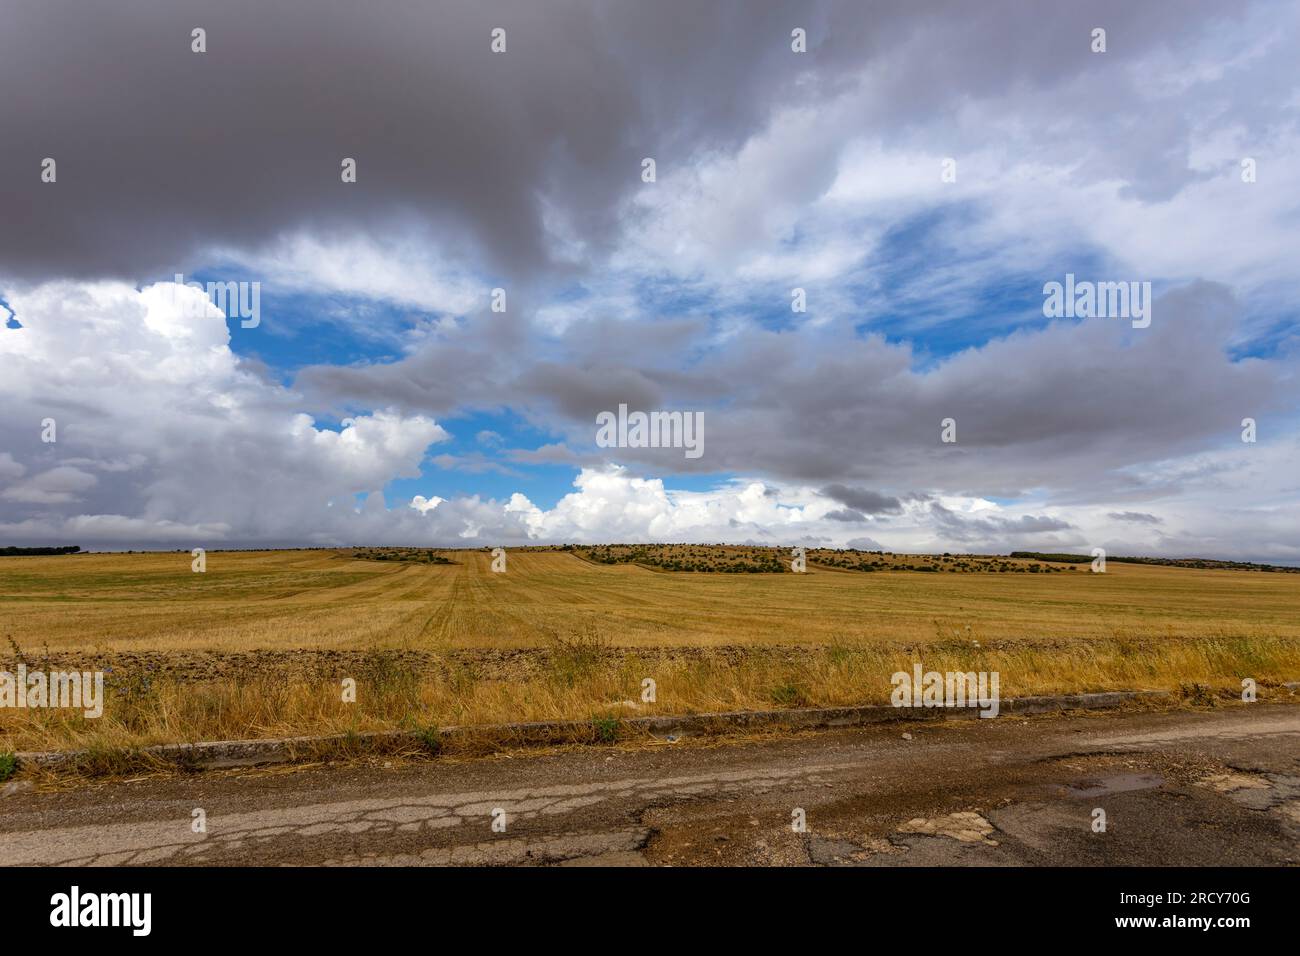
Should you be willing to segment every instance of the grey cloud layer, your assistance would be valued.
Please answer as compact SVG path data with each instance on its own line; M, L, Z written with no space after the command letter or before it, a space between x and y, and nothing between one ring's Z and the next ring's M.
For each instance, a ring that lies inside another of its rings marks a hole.
M622 362L610 354L598 366L582 356L594 329L580 324L549 346L558 356L535 360L527 347L507 360L467 328L394 364L345 369L309 368L296 384L323 406L389 405L439 416L458 403L517 407L566 435L574 463L593 452L596 412L619 407L703 409L707 425L704 456L687 460L678 449L601 449L602 454L650 471L759 474L802 484L825 485L822 493L858 513L886 514L898 507L896 495L922 489L1010 498L1044 486L1081 502L1107 496L1153 497L1177 491L1175 481L1144 478L1130 470L1210 447L1239 444L1240 420L1292 414L1300 389L1290 363L1281 358L1234 361L1228 354L1239 305L1223 286L1198 282L1156 298L1152 327L1138 331L1115 319L1097 319L1025 331L954 356L932 369L917 370L908 347L830 330L772 331L750 328L712 347L701 327L694 338L666 337L656 349L641 339ZM957 443L941 443L941 421L956 420ZM432 395L412 385L416 382L438 382ZM696 355L688 368L679 363L685 353ZM564 460L554 447L544 457Z
M11 0L0 9L0 119L7 147L0 155L0 207L13 227L0 233L0 275L38 278L111 274L134 279L159 278L195 262L206 247L258 248L283 234L408 231L445 255L470 258L520 284L547 267L568 269L550 234L565 235L598 261L619 228L620 200L638 186L641 157L654 155L667 170L705 152L732 150L764 125L781 103L812 106L869 75L871 91L854 121L881 134L952 112L955 91L968 100L1024 88L1071 97L1069 82L1099 70L1084 41L1093 24L1108 25L1119 63L1203 32L1208 19L1240 16L1209 2L1053 4L932 2L920 4L879 3L597 2L425 3L391 0L379 6L314 0L86 4ZM1163 159L1135 165L1133 187L1146 195L1166 193L1186 179L1187 128L1144 121L1129 147ZM1125 94L1123 71L1088 91L1091 110ZM814 198L828 171L804 170L787 188ZM803 58L789 54L793 26L806 27L812 52ZM359 183L342 188L338 164L345 155L359 160ZM489 30L508 28L508 53L494 57L488 50ZM59 161L57 185L39 182L39 163L46 155ZM207 29L208 53L191 53L189 35L195 25Z

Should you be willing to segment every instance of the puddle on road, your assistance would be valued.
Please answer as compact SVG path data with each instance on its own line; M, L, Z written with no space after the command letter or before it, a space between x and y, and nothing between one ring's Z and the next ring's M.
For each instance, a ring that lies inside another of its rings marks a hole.
M1068 794L1073 797L1086 798L1160 787L1166 782L1161 775L1136 773L1123 773L1105 777L1086 780L1080 783L1069 785L1065 788Z

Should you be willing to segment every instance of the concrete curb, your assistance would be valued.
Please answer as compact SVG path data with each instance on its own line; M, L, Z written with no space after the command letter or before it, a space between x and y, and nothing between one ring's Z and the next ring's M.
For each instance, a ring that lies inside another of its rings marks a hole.
M618 735L624 739L641 734L662 738L715 735L737 730L779 728L795 730L858 726L876 723L978 718L978 708L896 708L885 704L848 707L726 712L675 716L632 717L618 719ZM257 740L211 741L141 748L135 755L193 769L216 769L288 762L341 753L380 753L430 749L428 737L416 731L383 731L346 735L312 736ZM564 743L603 743L594 721L556 721L440 728L437 732L442 744L486 739L500 746L533 746ZM1140 701L1159 702L1175 697L1168 691L1120 691L1001 700L999 715L1028 715L1077 710L1105 710ZM18 752L19 767L70 768L94 759L90 751ZM1283 686L1291 689L1300 688L1300 682Z

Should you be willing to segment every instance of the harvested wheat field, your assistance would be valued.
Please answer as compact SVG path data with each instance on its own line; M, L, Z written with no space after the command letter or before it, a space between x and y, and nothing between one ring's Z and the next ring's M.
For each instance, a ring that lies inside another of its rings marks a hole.
M964 638L1004 640L1277 636L1300 637L1300 574L1191 569L1111 563L1106 574L1088 574L1087 566L1056 574L878 572L865 575L810 564L808 574L678 574L632 564L602 565L558 549L511 551L506 573L493 574L488 551L443 551L452 564L354 559L350 551L209 552L206 573L192 573L189 553L98 554L6 559L0 565L2 632L28 651L146 651L322 648L356 650L545 647L551 640L585 630L624 647L735 644L823 644L864 641L918 642Z
M1003 696L1123 688L1182 689L1198 699L1233 691L1248 676L1265 689L1300 677L1300 574L1110 563L1105 574L1090 574L1087 565L1005 558L892 556L848 561L832 552L811 552L806 574L794 574L774 550L682 547L678 556L658 550L638 564L636 554L547 548L511 550L506 573L492 573L490 552L365 549L208 553L205 573L193 573L189 553L101 554L6 558L0 561L1 659L54 669L103 669L109 674L105 716L95 721L53 710L0 713L0 750L71 746L129 747L142 743L384 728L763 707L886 702L892 673L919 661L938 670L999 671ZM338 682L350 676L359 684L356 703L341 701ZM678 559L696 562L695 570L677 572L662 565ZM654 702L640 699L646 676L658 685Z

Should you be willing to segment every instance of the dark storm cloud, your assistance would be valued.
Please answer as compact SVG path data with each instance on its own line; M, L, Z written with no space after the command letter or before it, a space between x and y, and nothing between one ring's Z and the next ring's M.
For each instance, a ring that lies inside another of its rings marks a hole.
M1130 512L1114 512L1108 513L1108 517L1114 520L1125 522L1144 524L1162 524L1164 520L1152 514L1128 511Z
M790 16L777 5L548 3L275 2L79 4L18 1L0 10L0 120L7 146L0 164L0 205L23 230L6 229L0 261L8 270L37 274L119 273L132 276L170 268L195 246L215 243L248 247L300 226L316 232L376 228L412 217L456 231L458 245L470 239L492 264L523 272L549 263L538 198L547 193L581 237L599 242L612 226L619 196L639 184L640 160L650 154L669 164L695 146L731 146L760 120L798 67L787 51ZM36 173L46 155L58 160L58 184L41 184ZM344 187L339 176L342 157L358 159L358 183ZM207 30L207 53L191 52L190 31L198 25ZM507 53L489 52L490 30L507 29Z
M820 494L833 499L855 511L869 514L898 513L902 510L900 500L865 488L852 488L839 484L833 484L821 489Z
M864 127L883 131L949 107L954 89L967 98L1056 85L1098 65L1087 51L1087 30L1104 21L1121 60L1200 28L1205 4L1133 4L1113 0L1089 6L982 3L977 14L956 0L915 5L891 3L588 2L430 3L396 0L373 4L320 0L73 3L60 0L8 0L0 9L0 122L6 147L0 155L0 275L34 278L112 274L138 279L166 276L212 246L252 250L297 229L324 238L410 229L450 256L464 256L517 282L557 264L543 216L598 254L618 228L619 200L639 186L640 160L649 155L671 168L706 150L735 149L786 101L815 106L871 64L889 62L877 78ZM1147 130L1133 146L1149 156L1179 158L1186 129ZM1143 175L1178 182L1186 168L1154 161ZM808 29L810 53L797 58L788 50L792 26ZM356 157L360 181L346 187L339 180L341 158ZM39 182L40 163L47 155L58 162L57 184ZM507 28L507 53L489 53L489 30ZM190 31L207 30L207 53L191 52Z
M964 516L935 502L930 505L930 515L935 521L938 528L951 539L962 541L994 541L1005 540L1014 541L1021 536L1030 536L1069 530L1075 526L1066 521L1047 516L1025 515L1016 518L996 517L981 518Z

